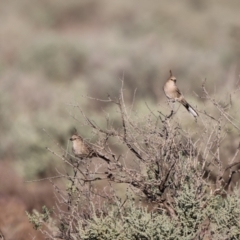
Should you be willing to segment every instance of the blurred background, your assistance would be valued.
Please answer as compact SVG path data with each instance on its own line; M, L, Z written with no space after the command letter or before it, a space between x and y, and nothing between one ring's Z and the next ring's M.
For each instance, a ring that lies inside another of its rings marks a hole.
M240 18L239 14L240 4L239 0L199 0L139 1L119 0L112 1L102 0L9 0L0 2L0 130L1 134L0 147L0 209L9 197L14 198L13 204L22 204L22 208L30 210L46 203L50 205L54 202L50 186L46 184L25 183L24 181L56 175L55 170L61 161L49 153L45 148L52 146L54 141L60 143L64 149L68 149L68 140L73 127L77 127L83 136L88 136L88 129L82 127L72 116L78 116L78 110L73 105L77 104L83 108L89 116L101 124L107 111L114 119L115 113L111 106L105 103L88 99L82 96L89 96L106 100L108 95L116 96L121 86L121 79L124 79L125 99L130 103L136 90L135 104L139 112L147 111L145 102L154 109L164 109L167 105L162 89L171 68L178 81L178 86L192 105L200 110L206 107L203 99L200 98L202 81L206 78L209 92L223 98L233 91L239 78L240 66ZM183 108L179 108L180 114L189 114ZM3 231L0 218L0 230Z

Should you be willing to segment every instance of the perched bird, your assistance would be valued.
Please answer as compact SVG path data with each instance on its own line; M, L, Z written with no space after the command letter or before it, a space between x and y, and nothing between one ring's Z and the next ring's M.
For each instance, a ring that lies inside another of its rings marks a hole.
M72 149L73 152L76 157L81 159L86 158L98 157L95 151L90 147L90 145L83 140L82 137L76 134L73 134L71 138L68 140L72 141L73 144Z
M164 92L168 99L175 102L176 101L177 101L183 105L187 110L187 111L195 117L199 116L198 114L188 102L187 102L182 94L176 85L176 77L172 75L172 71L170 69L170 75L169 79L166 82L163 88Z
M83 138L76 133L72 135L72 136L69 140L73 142L72 150L75 156L80 159L88 158L99 157L103 159L104 160L109 163L111 161L104 156L95 151L88 143L83 140Z

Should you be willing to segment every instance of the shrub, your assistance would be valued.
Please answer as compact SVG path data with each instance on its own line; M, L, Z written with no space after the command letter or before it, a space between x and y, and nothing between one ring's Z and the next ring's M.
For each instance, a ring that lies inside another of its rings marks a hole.
M49 149L52 153L60 158L69 166L71 171L58 175L66 180L67 184L66 190L62 190L54 185L58 198L57 210L53 210L55 221L39 219L46 214L29 215L31 221L39 227L44 221L48 231L39 229L45 234L47 239L123 239L239 239L240 228L239 224L240 218L238 207L239 203L239 195L237 191L232 191L235 183L232 178L236 175L239 163L236 159L239 149L233 154L233 158L228 160L229 164L224 166L220 153L222 140L226 137L226 129L233 127L238 131L240 130L225 108L209 95L203 83L203 92L206 99L214 104L219 113L218 119L203 111L198 121L197 134L187 132L178 120L176 121L176 113L172 111L169 116L161 112L155 113L150 109L148 116L140 116L130 107L125 106L122 87L118 98L114 99L110 97L105 101L116 106L119 116L119 123L110 125L110 119L106 117L107 125L105 129L100 127L83 112L79 106L75 106L82 114L84 123L90 126L97 139L96 143L90 145L93 151L98 153L98 160L84 159L80 160L70 153ZM126 190L118 193L118 185L124 186ZM106 158L110 163L106 164Z

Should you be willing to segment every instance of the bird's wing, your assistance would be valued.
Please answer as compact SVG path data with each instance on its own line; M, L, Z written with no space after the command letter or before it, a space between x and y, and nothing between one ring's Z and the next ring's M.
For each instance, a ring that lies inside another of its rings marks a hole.
M85 141L85 146L88 152L89 157L96 157L98 154L97 153L93 148L90 143L86 142Z
M175 97L180 98L182 96L183 96L181 92L177 86L176 85L176 90L175 88L177 95L176 93L177 96Z

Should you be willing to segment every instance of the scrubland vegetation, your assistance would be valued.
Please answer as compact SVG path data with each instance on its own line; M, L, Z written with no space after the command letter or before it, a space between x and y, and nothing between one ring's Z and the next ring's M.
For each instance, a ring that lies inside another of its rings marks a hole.
M119 121L114 124L107 113L105 117L106 127L99 127L95 120L88 117L79 104L75 106L82 116L82 124L89 127L96 140L92 146L95 152L110 160L109 164L99 159L78 159L57 144L54 148L47 148L50 152L66 164L73 171L57 170L59 178L67 180L67 188L63 190L53 183L57 201L57 208L51 209L43 208L43 213L37 212L28 215L34 227L43 233L47 239L211 239L239 239L240 235L239 218L239 192L237 187L239 176L238 170L240 163L238 159L239 145L235 147L235 151L224 159L222 154L224 143L230 132L240 130L235 121L229 114L231 106L231 102L222 105L209 95L203 81L202 88L203 92L202 97L213 104L218 112L217 118L204 111L195 123L195 130L186 130L181 120L176 117L177 112L166 115L159 111L155 112L146 105L148 115L139 114L133 104L128 106L124 99L124 90L122 86L118 97L101 100L115 106Z
M238 187L239 120L238 93L240 46L239 0L225 1L151 1L90 1L60 0L47 1L11 0L0 2L0 128L1 132L0 161L0 230L6 239L53 239L57 237L65 239L239 239ZM176 105L176 113L167 119L170 110L162 89L171 68L178 81L178 85L186 98L200 114L196 123L183 107ZM75 163L68 140L74 127L99 151L106 155L112 162L108 165L100 159L94 159L79 166ZM42 227L36 232L32 226L37 227L40 222ZM25 211L29 213L28 217L34 225L29 224ZM45 178L49 180L37 182L32 181ZM45 204L44 214L38 214Z

